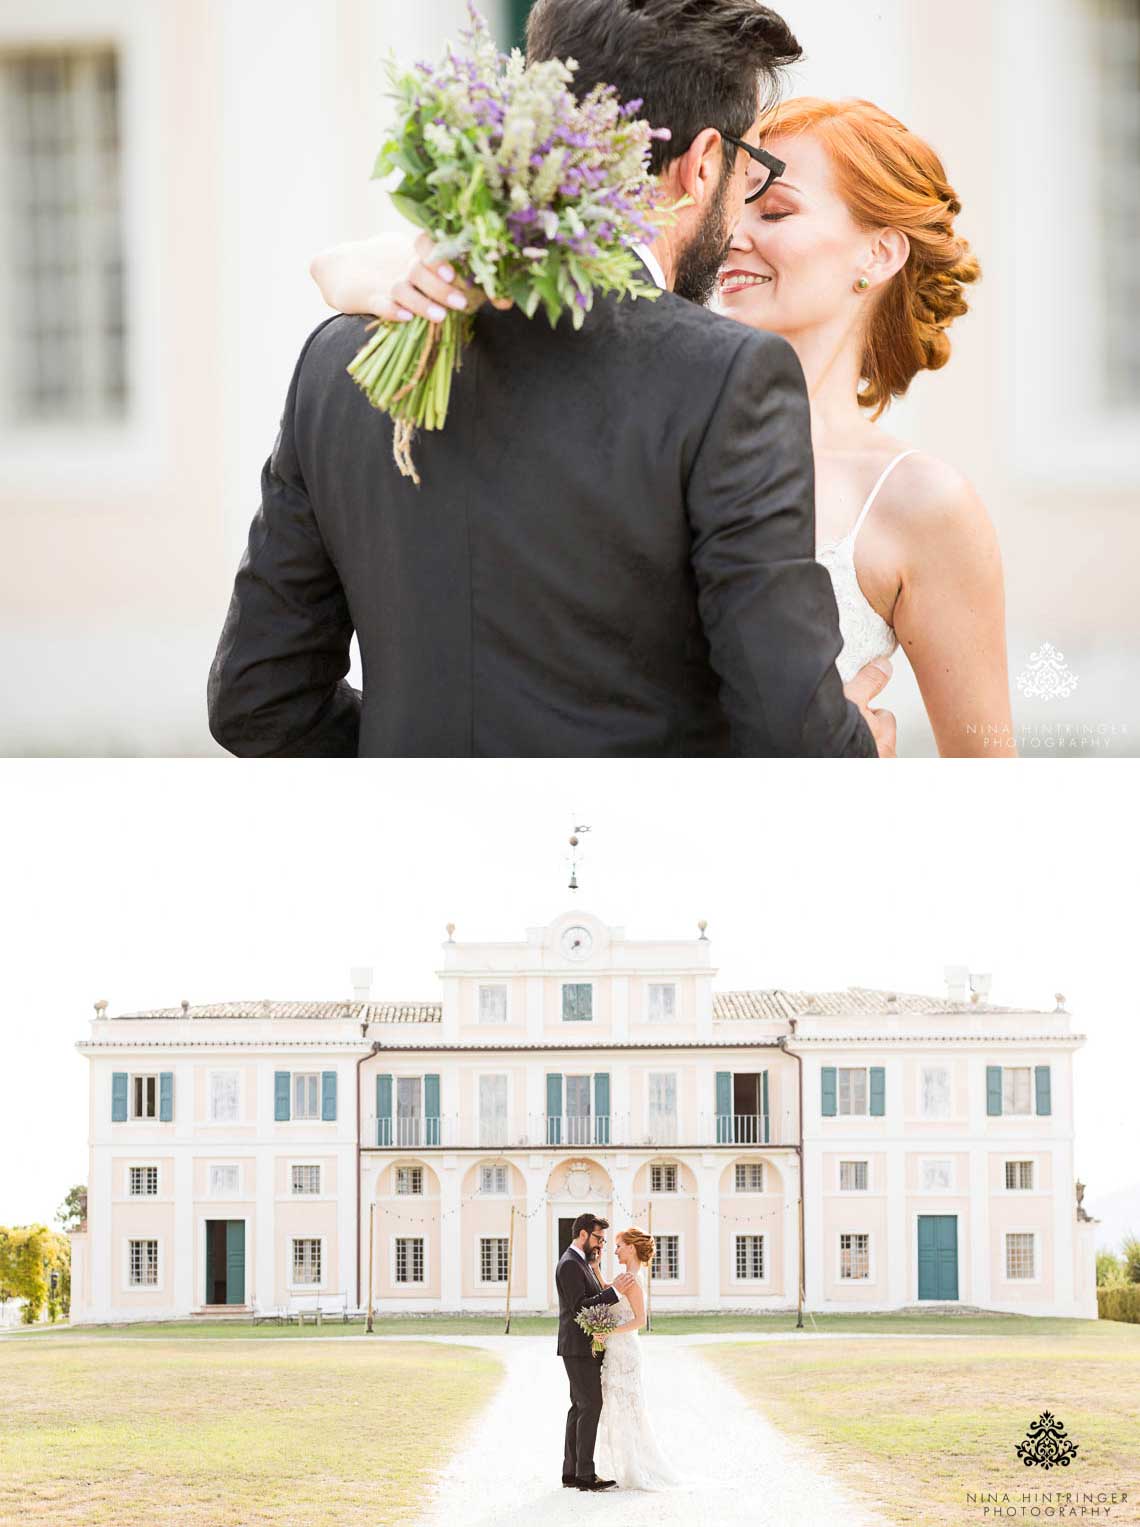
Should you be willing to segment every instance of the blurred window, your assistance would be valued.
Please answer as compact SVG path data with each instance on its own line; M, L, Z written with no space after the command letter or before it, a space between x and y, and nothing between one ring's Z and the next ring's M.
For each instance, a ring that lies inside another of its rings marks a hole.
M123 231L120 187L119 68L113 48L42 48L6 52L0 59L0 221L8 267L0 327L10 364L4 368L0 410L15 423L106 422L123 418L127 401Z

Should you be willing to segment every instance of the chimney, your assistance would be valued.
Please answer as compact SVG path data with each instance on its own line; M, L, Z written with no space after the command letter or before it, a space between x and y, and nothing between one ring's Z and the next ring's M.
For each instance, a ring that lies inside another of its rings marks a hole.
M961 965L948 965L944 969L948 1001L953 1004L965 1004L967 1000L967 990L969 974L968 967Z
M183 998L181 1001L181 1010L183 1018L189 1019L191 1017L190 1010L190 1004L188 999Z
M353 993L353 1002L370 1002L372 997L373 967L352 967L350 971L350 981Z
M105 1019L107 1015L108 1003L107 999L101 999L95 1002L94 1006L98 1020Z
M980 1003L984 1005L988 999L993 979L989 973L971 973L969 977L969 983L971 995L971 1002L976 1005Z

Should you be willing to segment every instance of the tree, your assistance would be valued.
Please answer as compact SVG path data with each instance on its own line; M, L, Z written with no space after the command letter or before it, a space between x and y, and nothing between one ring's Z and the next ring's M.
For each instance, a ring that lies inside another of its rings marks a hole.
M1097 1253L1096 1260L1096 1282L1098 1287L1118 1286L1125 1282L1123 1263L1112 1251L1102 1250Z
M1122 1243L1122 1251L1125 1278L1131 1283L1140 1283L1140 1239L1133 1234L1129 1234Z
M68 1193L56 1213L56 1220L65 1232L77 1230L86 1222L87 1212L87 1188L84 1183L73 1187Z
M40 1318L51 1291L51 1273L56 1273L55 1299L58 1310L70 1310L70 1244L66 1237L42 1225L20 1227L0 1227L0 1303L16 1298L25 1301L21 1317L25 1324L33 1324Z

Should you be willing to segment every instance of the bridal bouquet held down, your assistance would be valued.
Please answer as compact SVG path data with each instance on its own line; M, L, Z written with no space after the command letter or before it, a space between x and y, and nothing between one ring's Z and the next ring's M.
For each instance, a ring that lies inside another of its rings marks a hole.
M596 1357L605 1351L604 1342L600 1338L614 1330L620 1322L614 1313L612 1307L595 1305L586 1307L575 1315L575 1322L591 1340L591 1350Z
M630 245L655 239L659 191L648 170L653 138L670 136L637 117L642 101L621 103L612 87L600 85L579 101L571 92L575 61L548 60L526 67L522 54L500 55L482 18L472 5L467 57L450 50L441 66L418 65L404 72L390 65L399 117L392 136L380 151L372 178L404 173L391 199L400 212L432 235L439 258L449 260L492 299L508 298L531 318L541 305L553 327L565 312L579 328L598 293L656 298L659 288L640 279L641 269ZM474 327L472 315L454 312L436 326L419 317L407 323L381 322L348 369L371 403L396 421L394 455L402 473L420 484L410 450L415 429L438 430L446 421L451 385Z

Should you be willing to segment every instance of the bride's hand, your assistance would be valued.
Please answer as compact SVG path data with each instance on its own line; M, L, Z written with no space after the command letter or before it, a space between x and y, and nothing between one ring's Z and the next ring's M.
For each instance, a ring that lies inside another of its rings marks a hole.
M482 290L462 281L450 264L434 258L434 245L428 233L422 233L415 242L416 259L405 277L395 282L388 295L385 312L375 309L379 316L406 322L413 316L420 316L431 322L441 322L447 315L447 309L472 312L489 300L498 310L505 310L513 305L510 299L489 299Z
M887 658L877 658L860 670L844 688L845 696L858 707L874 739L880 757L896 757L896 725L894 715L889 711L871 708L870 702L886 685L892 675L892 666Z

